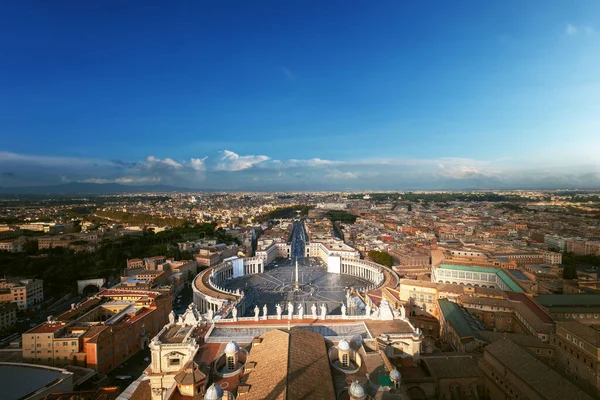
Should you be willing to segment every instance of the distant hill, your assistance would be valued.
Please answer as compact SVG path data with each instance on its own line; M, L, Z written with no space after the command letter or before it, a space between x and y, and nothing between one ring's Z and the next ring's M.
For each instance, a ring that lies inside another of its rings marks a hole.
M49 186L35 186L13 187L0 187L0 194L41 195L62 195L85 194L110 194L133 193L168 192L183 192L198 191L200 190L187 188L164 185L145 185L137 186L112 183L101 184L95 183L79 183L78 182Z

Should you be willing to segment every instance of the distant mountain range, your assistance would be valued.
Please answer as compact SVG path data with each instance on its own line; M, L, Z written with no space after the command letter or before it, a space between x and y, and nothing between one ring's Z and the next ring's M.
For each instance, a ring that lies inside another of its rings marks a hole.
M35 186L13 187L0 187L0 194L29 195L63 195L86 194L114 194L135 193L178 192L192 192L201 190L164 185L145 185L137 186L114 183L107 183L103 184L93 183L79 183L78 182L49 186ZM204 189L201 191L213 191Z

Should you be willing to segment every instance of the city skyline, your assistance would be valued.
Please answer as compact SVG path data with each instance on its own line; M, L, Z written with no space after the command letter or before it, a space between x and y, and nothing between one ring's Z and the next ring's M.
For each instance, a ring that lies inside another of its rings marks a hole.
M483 4L475 1L457 5L436 3L436 7L418 4L340 2L289 4L262 2L262 6L197 3L153 4L132 2L118 7L107 4L10 4L0 18L0 49L8 56L0 69L4 97L0 95L0 187L51 185L75 182L167 185L195 189L244 190L339 190L600 188L600 164L595 154L600 147L600 20L600 3L580 1L577 7L561 2Z

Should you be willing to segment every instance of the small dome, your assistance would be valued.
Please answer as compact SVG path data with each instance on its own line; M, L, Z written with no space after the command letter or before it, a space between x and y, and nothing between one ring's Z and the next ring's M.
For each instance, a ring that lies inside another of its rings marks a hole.
M205 395L204 396L204 400L220 400L223 396L224 392L220 385L216 383L213 383L207 390Z
M350 350L350 346L348 342L344 339L343 339L338 343L337 348L342 351L348 351Z
M239 346L235 341L231 341L226 345L225 352L226 354L230 354L235 353L239 351Z
M351 385L348 392L350 396L357 399L361 399L365 397L366 395L364 389L360 384L358 381L354 381Z
M390 372L390 379L394 381L399 382L401 381L401 375L399 371L395 368Z

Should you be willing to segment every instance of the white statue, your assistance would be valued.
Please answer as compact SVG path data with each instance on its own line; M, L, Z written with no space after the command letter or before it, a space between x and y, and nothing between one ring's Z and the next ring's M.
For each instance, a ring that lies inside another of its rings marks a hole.
M366 308L366 316L369 317L371 316L371 307L367 305Z
M175 322L175 314L172 310L169 314L168 318L169 320L169 324L174 324Z
M346 315L346 309L347 311L345 304L342 304L341 309L342 317L345 317Z
M298 308L298 310L299 318L302 319L303 317L303 307L302 303L301 303Z
M312 314L313 319L317 319L317 307L314 303L311 308Z
M327 309L326 305L324 302L321 306L321 319L325 320L326 319Z
M282 316L281 318L282 312L282 308L280 304L277 304L276 307L277 319L280 320L281 320Z
M254 311L255 317L255 321L258 321L259 319L259 315L260 311L257 305L255 305Z
M401 315L401 319L406 319L406 310L404 306L405 305L401 305L400 309Z
M266 304L263 307L263 319L267 320L268 318L268 312Z
M290 302L288 302L288 319L290 319L291 320L293 316L294 307L292 303Z
M232 312L232 314L233 320L237 322L237 313L238 315L237 307L233 307Z
M212 308L209 308L208 313L208 320L212 320L214 315L214 312Z

